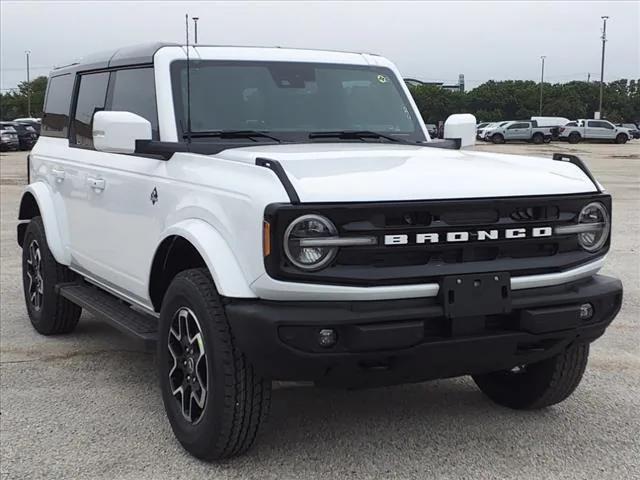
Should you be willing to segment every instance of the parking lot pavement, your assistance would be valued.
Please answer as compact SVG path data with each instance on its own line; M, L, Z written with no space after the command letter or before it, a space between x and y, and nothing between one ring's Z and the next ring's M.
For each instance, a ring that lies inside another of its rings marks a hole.
M622 312L603 337L594 344L586 376L575 394L560 405L539 412L516 412L490 404L467 378L360 391L318 389L296 384L276 384L270 425L253 450L241 458L219 464L206 464L189 457L174 439L162 408L153 355L144 353L116 331L85 314L72 335L44 338L31 329L24 307L21 288L20 251L15 241L15 224L20 192L25 179L25 154L17 153L0 155L1 192L0 345L0 470L2 480L44 478L95 479L99 478L154 479L168 478L265 479L535 478L625 479L640 478L640 215L640 141L622 145L478 145L479 150L549 156L554 150L580 154L614 197L613 244L605 271L624 280L625 296Z

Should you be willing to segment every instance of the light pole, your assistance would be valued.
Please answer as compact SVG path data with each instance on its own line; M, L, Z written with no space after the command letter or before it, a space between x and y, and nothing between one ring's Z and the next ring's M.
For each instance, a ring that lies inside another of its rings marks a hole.
M545 60L546 56L541 56L541 73L540 90L539 111L539 115L542 116L543 96L543 92L544 72L544 68Z
M603 93L604 73L605 52L606 36L606 25L608 16L602 16L603 21L602 38L601 36L602 42L602 46L601 69L600 85L599 108L599 118L602 118Z
M192 19L194 22L194 44L197 44L198 42L198 32L197 23L199 19L199 17L192 17Z
M30 73L30 50L25 50L26 58L26 64L27 98L27 112L29 119L31 116L31 96Z

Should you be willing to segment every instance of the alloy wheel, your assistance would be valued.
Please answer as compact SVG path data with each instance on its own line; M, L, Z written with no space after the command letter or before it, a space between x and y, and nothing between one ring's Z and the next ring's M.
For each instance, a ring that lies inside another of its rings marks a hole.
M42 307L44 281L42 275L42 257L40 248L38 242L33 239L29 245L28 259L26 260L27 266L26 274L29 281L28 292L29 298L29 302L36 311L40 311Z
M173 317L167 340L168 350L170 354L168 369L169 385L172 394L185 420L190 423L195 424L201 420L209 394L208 389L208 371L203 334L197 318L193 311L186 307L182 307L176 311Z

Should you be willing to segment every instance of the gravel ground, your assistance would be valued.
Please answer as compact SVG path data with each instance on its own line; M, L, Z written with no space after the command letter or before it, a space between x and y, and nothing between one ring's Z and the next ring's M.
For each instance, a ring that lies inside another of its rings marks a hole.
M575 394L562 404L540 412L515 412L491 404L475 387L469 377L362 391L317 389L299 384L276 384L270 425L253 450L243 457L220 464L206 464L188 456L173 437L164 413L157 383L154 357L140 350L124 336L85 313L73 335L53 338L38 336L28 323L20 283L20 251L15 241L15 222L21 186L25 181L25 154L1 154L0 403L0 473L2 480L31 478L116 479L207 478L217 479L410 478L578 478L619 479L640 478L640 260L640 216L640 141L624 145L479 145L478 150L547 155L560 150L582 155L602 183L614 194L614 241L605 272L620 277L626 286L623 310L604 336L593 345L591 359L583 381Z

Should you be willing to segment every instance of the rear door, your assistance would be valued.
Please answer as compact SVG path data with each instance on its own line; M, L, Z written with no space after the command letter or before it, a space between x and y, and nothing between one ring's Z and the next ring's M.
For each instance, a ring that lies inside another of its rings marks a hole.
M48 79L46 96L41 128L41 136L37 146L31 152L29 158L30 176L31 182L45 182L50 190L58 224L66 249L70 248L70 237L68 215L68 204L73 196L73 176L76 168L69 160L68 132L69 124L69 114L75 79L75 73L66 73L57 75L53 75Z

